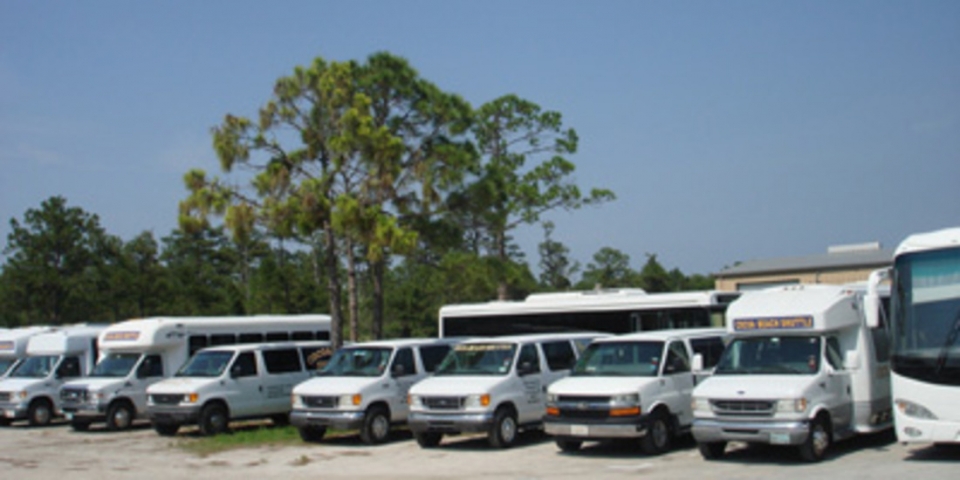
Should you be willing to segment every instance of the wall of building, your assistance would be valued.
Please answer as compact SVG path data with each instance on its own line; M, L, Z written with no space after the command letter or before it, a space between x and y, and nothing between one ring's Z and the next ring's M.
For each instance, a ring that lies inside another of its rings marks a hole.
M842 284L866 281L871 273L876 267L871 268L844 270L818 271L792 272L785 272L774 274L750 275L731 277L717 277L715 281L716 290L737 291L753 289L783 284Z

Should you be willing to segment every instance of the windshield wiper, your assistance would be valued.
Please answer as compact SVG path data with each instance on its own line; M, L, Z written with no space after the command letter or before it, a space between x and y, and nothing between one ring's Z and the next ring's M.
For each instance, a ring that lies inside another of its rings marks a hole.
M936 363L934 373L934 377L939 377L948 360L950 349L955 342L960 331L960 311L959 309L952 327L944 343L939 352Z

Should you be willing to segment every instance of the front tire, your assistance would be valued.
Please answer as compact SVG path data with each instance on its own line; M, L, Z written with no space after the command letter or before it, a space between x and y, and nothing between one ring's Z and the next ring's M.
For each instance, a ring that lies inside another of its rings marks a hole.
M132 425L134 414L132 407L125 403L115 403L108 408L106 420L107 429L111 431L119 431L129 429Z
M360 435L362 442L368 445L372 445L384 443L388 439L390 432L390 424L389 413L387 409L381 406L375 406L370 408L364 417L364 421L360 431Z
M305 426L298 428L298 430L300 437L304 442L313 443L317 443L321 441L325 435L326 431L326 427L320 426Z
M515 413L511 410L507 408L502 407L495 412L494 421L488 436L488 443L495 448L508 448L514 445L517 439L519 430Z
M557 438L555 442L557 446L561 451L569 453L579 451L581 447L583 442L579 440L563 439Z
M205 436L211 436L227 432L229 424L229 416L225 407L216 403L205 406L201 411L199 421L200 433Z
M659 455L664 453L669 450L671 441L672 434L669 421L669 416L661 412L654 412L647 430L647 434L641 438L640 445L644 453L648 455Z
M180 425L173 423L154 423L153 426L154 430L161 436L174 436L179 431Z
M28 409L28 420L30 426L45 426L50 424L53 416L53 408L49 401L45 399L38 399L31 403Z
M829 422L824 416L819 416L810 422L808 435L806 440L799 447L799 452L802 459L807 462L819 462L824 458L825 454L831 443L831 431Z
M432 432L415 432L414 436L419 446L423 448L433 448L438 446L441 442L443 435L442 433Z
M716 460L722 458L725 452L726 442L710 442L708 443L697 443L698 449L702 457L706 460Z
M88 421L84 421L73 419L70 424L73 431L80 432L84 432L88 431L91 424L92 423Z

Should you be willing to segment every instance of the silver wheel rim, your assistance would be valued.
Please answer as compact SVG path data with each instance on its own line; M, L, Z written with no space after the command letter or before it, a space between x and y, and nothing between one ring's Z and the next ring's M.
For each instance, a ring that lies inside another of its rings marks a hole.
M512 443L516 435L516 424L512 417L506 416L501 423L500 428L501 437L505 443Z
M385 439L389 431L389 423L386 417L382 415L377 415L373 420L372 424L371 429L374 439L379 440Z
M221 412L217 411L212 414L209 418L209 424L211 428L211 433L219 433L225 431L227 422L226 416Z
M658 448L662 448L666 444L667 440L667 429L666 424L662 421L655 421L652 427L653 444Z
M821 456L825 452L829 445L829 437L824 427L818 423L814 427L811 433L812 437L812 445L814 452L817 457Z
M51 415L50 409L45 405L39 405L34 412L34 420L36 424L41 425L46 425L50 421Z
M113 421L114 426L119 429L126 429L129 425L131 420L131 416L129 411L125 408L120 407L114 412Z

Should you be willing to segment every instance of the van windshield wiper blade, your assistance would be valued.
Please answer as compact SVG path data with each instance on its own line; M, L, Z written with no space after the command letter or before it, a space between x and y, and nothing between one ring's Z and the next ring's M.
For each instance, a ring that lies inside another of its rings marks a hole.
M934 371L934 376L939 377L948 360L950 350L960 333L960 309L958 312L953 323L953 325L944 343L939 352Z

